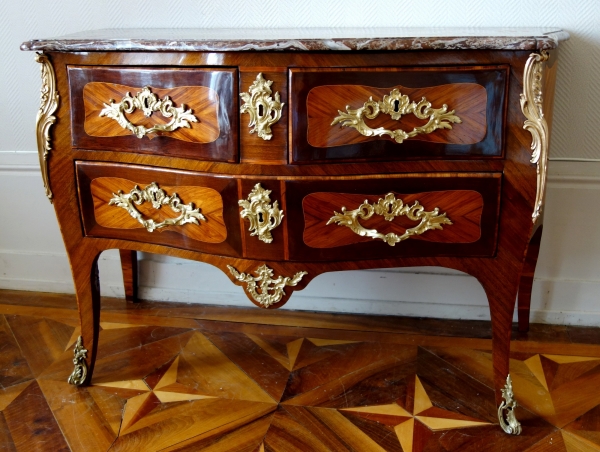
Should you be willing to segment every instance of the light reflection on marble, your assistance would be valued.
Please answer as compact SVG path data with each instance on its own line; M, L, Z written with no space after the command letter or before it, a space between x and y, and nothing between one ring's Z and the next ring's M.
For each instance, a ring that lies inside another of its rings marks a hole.
M556 48L559 42L569 38L569 33L557 28L304 28L300 29L111 29L82 32L51 39L32 40L21 44L21 50L54 51L265 51L269 50L294 51L339 51L362 50L368 51L454 49L539 50Z

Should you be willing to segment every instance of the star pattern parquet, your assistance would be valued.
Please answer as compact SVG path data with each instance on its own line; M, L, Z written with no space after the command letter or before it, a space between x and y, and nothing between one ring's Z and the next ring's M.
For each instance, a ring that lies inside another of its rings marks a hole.
M284 452L303 451L396 451L400 452L461 451L586 452L600 449L600 346L587 345L588 356L569 352L567 344L543 343L535 353L535 344L517 343L510 366L524 434L517 437L505 435L498 427L493 399L490 348L480 339L478 347L466 347L463 339L449 337L429 343L422 336L374 334L372 339L350 331L220 322L207 322L129 314L103 314L98 357L92 386L77 389L66 382L72 366L72 347L78 335L76 311L5 306L0 302L0 451L211 451Z

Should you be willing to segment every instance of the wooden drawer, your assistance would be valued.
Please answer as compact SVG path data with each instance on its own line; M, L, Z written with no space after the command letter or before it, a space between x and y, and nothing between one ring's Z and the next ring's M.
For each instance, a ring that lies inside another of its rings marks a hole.
M357 260L417 256L490 256L495 255L501 179L500 173L437 174L395 175L380 177L342 177L319 181L290 181L286 183L286 202L288 207L289 255L291 260Z
M239 256L241 251L236 180L229 178L188 172L130 165L76 161L75 167L85 236L122 239L151 243L230 256Z
M294 163L308 163L318 161L394 160L424 158L497 158L503 155L503 129L508 66L492 66L486 67L421 68L389 68L291 69L292 147L290 160Z
M133 68L90 66L68 66L68 72L72 105L71 114L73 147L86 149L158 154L199 159L234 162L238 162L237 135L238 131L237 96L237 73L235 69L223 68Z

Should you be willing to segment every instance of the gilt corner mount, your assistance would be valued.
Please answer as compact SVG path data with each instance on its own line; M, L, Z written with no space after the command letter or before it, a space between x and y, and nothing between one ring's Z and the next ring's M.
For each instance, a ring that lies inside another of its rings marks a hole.
M59 104L59 95L57 91L56 78L52 64L47 56L41 53L35 55L35 61L41 64L41 75L42 81L40 106L36 119L37 143L40 166L46 196L52 204L53 194L50 185L48 160L52 149L50 133L51 126L55 123L56 119L55 113Z
M543 50L539 53L532 53L527 60L524 71L523 92L520 97L521 110L526 118L523 127L531 133L532 137L531 148L532 152L531 163L537 164L537 189L532 220L534 224L542 213L547 175L549 136L548 124L543 111L543 95L542 82L545 63L549 57L548 52Z

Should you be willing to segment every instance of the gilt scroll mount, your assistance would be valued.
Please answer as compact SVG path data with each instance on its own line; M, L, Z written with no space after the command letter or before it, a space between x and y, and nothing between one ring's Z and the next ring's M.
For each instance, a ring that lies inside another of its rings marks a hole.
M258 236L258 239L266 243L271 243L273 239L271 231L281 224L284 214L279 208L277 200L272 203L270 198L271 190L266 190L258 182L249 194L247 200L239 200L238 203L243 208L239 215L244 219L248 219L250 223L249 231L251 236Z
M425 211L424 207L416 200L413 205L406 204L400 199L396 199L394 193L388 193L384 198L380 198L373 205L366 200L356 209L349 211L343 206L340 213L334 211L334 216L329 219L327 225L334 223L338 225L347 227L360 236L382 240L390 246L416 235L422 234L429 230L443 229L442 224L451 225L452 223L445 213L440 213L437 207L430 211ZM420 221L416 227L406 229L404 233L400 235L391 232L384 234L374 229L368 229L361 225L360 220L369 220L373 215L383 216L386 221L390 221L399 216L405 216L414 221Z
M501 428L505 433L515 435L520 435L522 430L520 422L516 419L514 411L518 405L516 399L515 401L512 385L512 380L510 374L507 377L505 386L501 391L502 397L504 399L498 409L498 417Z
M429 134L438 129L452 129L451 123L462 123L461 119L455 114L455 110L448 111L448 105L444 104L441 108L435 109L427 99L423 96L419 102L411 102L410 98L395 88L380 101L373 100L372 96L359 109L352 109L347 104L345 112L338 110L338 116L333 119L331 126L339 124L343 127L350 127L356 129L361 135L369 137L388 135L398 143L421 134ZM421 120L429 119L425 125L413 128L413 130L408 132L401 129L392 130L381 127L374 129L366 124L365 119L375 119L380 113L389 114L393 120L399 120L403 115L412 114Z
M529 131L532 136L531 148L532 152L531 163L537 164L537 189L532 220L534 224L541 214L543 205L547 174L549 138L549 132L548 125L543 112L543 100L542 81L545 62L549 59L549 54L543 50L540 54L532 53L527 60L524 71L523 92L520 99L521 109L526 118L523 128Z
M181 200L176 193L169 196L165 191L160 188L156 182L153 182L142 190L136 185L130 192L126 194L119 190L110 200L108 204L123 208L135 219L146 228L149 233L170 226L176 226L191 223L199 225L199 220L207 220L200 212L200 209L195 207L193 203L183 204ZM151 219L145 219L139 210L136 209L135 205L140 205L146 202L150 202L154 209L159 209L163 206L168 206L175 212L180 214L175 218L170 218L158 223Z
M255 133L264 140L271 140L272 136L271 126L279 121L281 117L283 107L285 104L281 102L279 92L275 92L274 96L271 97L272 92L271 87L273 81L264 79L262 73L259 73L253 83L250 87L248 92L239 93L244 103L240 108L240 113L248 113L250 116L249 127L252 127L249 133Z
M37 142L40 166L46 196L52 204L53 194L50 187L49 172L49 166L48 162L52 148L51 145L50 130L56 119L55 113L58 107L59 101L59 95L57 91L56 78L52 64L46 55L42 54L35 54L35 61L41 64L41 76L42 80L40 108L37 114L36 122Z
M73 359L74 369L68 379L68 383L77 386L83 385L87 377L88 369L86 362L87 353L88 351L83 346L83 341L82 336L79 336L75 345L74 350L74 357Z
M286 295L284 289L287 286L296 286L308 272L304 271L298 272L292 277L284 277L280 276L273 280L274 271L266 265L262 265L255 270L256 277L245 273L239 273L232 265L226 265L230 272L237 280L246 284L246 290L251 297L263 307L267 308L279 302Z
M191 109L187 109L183 103L180 107L175 107L172 100L167 96L160 100L151 90L147 85L133 97L128 91L120 102L116 103L111 99L108 104L104 103L104 107L98 116L104 117L105 116L114 120L123 128L129 130L140 139L147 135L158 132L171 132L181 128L190 128L190 122L198 122L198 120L192 113ZM128 120L124 113L131 114L137 109L143 110L144 116L149 117L155 112L160 112L165 118L173 118L166 124L158 124L148 128L142 125L135 125Z

